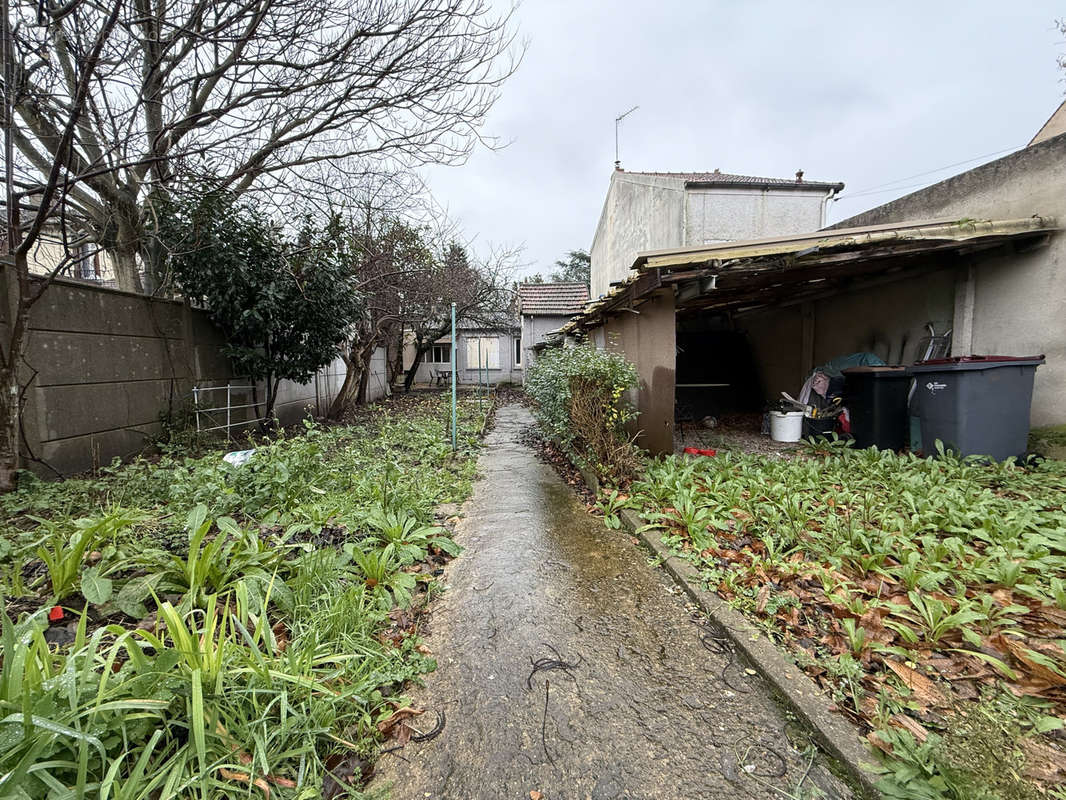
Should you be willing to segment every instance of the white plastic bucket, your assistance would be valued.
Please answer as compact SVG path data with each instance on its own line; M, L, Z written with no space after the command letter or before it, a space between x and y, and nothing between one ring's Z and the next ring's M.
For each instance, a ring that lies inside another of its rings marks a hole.
M782 412L778 411L770 411L770 427L771 437L774 441L785 442L798 442L802 439L803 419L803 411Z

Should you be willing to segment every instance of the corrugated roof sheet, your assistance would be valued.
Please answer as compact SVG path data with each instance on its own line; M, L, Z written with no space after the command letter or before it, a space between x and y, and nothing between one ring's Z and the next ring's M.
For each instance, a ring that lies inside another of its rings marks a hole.
M835 188L839 191L843 189L844 184L839 182L829 182L802 180L798 180L794 178L774 178L726 173L716 170L712 172L684 172L626 171L626 174L660 177L678 178L689 184L756 186L774 186L792 188L815 188L826 189Z
M541 284L520 284L518 288L521 315L545 315L568 316L580 313L589 298L589 290L587 285L582 283L545 283Z
M802 234L639 253L627 277L616 284L603 296L588 304L582 315L567 322L548 336L570 333L606 313L619 304L628 302L636 283L649 273L658 273L663 286L677 277L670 272L696 269L693 279L698 281L705 271L716 273L707 292L725 294L730 280L739 285L772 261L779 270L799 272L817 266L828 267L846 276L848 268L839 260L846 252L861 259L863 252L877 248L890 252L895 248L911 254L921 254L923 242L927 251L943 250L946 242L974 248L983 240L992 244L1017 236L1030 236L1059 230L1056 218L1035 216L1026 218L1001 220L941 219L905 222L844 229L826 229ZM797 285L784 285L781 291L795 297ZM766 292L768 299L775 293L770 286Z

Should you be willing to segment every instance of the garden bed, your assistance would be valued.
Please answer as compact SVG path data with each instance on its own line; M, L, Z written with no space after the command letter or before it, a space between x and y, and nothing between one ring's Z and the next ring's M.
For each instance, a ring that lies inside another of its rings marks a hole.
M0 499L4 514L0 560L5 606L0 694L0 791L4 797L85 796L132 797L341 797L358 792L386 735L404 741L423 727L401 693L406 682L435 665L417 636L424 607L444 564L458 549L433 514L440 505L461 502L470 491L479 436L491 407L462 397L460 453L453 457L447 432L448 404L437 395L369 406L345 426L317 427L258 443L253 458L238 468L221 461L222 450L193 459L171 451L154 461L112 466L97 476L49 483L27 477L19 491Z
M705 585L761 626L832 698L837 709L857 723L884 761L882 788L889 797L1066 797L1066 512L1066 464L1050 461L1026 467L967 463L948 456L934 460L825 445L804 447L793 460L728 452L703 458L670 457L652 462L628 494L609 495L600 502L609 523L621 505L637 509L647 523L663 528L663 542L697 568Z

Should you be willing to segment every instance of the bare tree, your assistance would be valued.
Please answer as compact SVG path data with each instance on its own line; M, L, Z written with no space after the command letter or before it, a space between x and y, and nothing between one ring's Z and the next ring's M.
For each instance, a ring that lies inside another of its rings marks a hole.
M18 101L15 76L19 72L14 35L7 0L0 0L0 56L3 62L3 120L5 167L5 227L2 252L8 264L1 264L8 302L5 311L6 335L0 343L0 492L13 489L21 459L20 426L24 385L20 382L19 371L24 358L31 310L57 275L69 267L75 254L84 256L85 240L66 224L68 204L87 176L80 168L102 175L102 168L80 165L71 158L78 129L86 118L91 86L106 65L105 55L117 28L120 10L116 6L109 14L94 16L93 23L82 26L82 41L71 62L67 65L69 94L63 104L49 115L51 155L35 153L41 176L33 185L20 185L15 176L14 147L19 139L13 117ZM43 232L51 225L58 225L62 250L48 274L31 278L28 256L41 241ZM57 10L42 4L34 23L47 29L59 18L79 15L77 0ZM32 202L22 203L27 196Z
M402 309L408 287L419 284L433 269L434 257L424 237L424 230L390 216L378 216L367 206L360 226L351 223L345 242L352 271L356 277L364 299L362 312L351 327L348 343L341 356L346 368L345 379L328 412L330 418L340 418L351 406L365 401L371 356L378 347L386 346L388 363L394 364L398 353L402 359L403 318Z
M415 352L413 361L405 376L404 389L410 391L418 369L428 351L451 330L451 304L456 303L456 323L464 322L496 327L509 319L512 298L509 290L517 252L512 250L497 250L481 262L471 262L465 247L453 241L448 243L432 270L422 274L405 289L401 312L406 328L410 331Z
M210 179L213 185L239 194L255 190L270 198L313 192L337 195L378 164L457 163L480 138L479 128L503 81L514 68L510 14L494 15L487 0L67 0L40 0L49 24L39 25L35 2L16 6L12 84L19 124L13 130L21 182L40 191L54 162L81 177L67 195L67 210L114 259L121 288L141 289L138 260L154 272L164 261L147 234L157 199L192 179ZM92 49L95 34L109 18L114 29L98 55L101 65L85 83L81 62ZM83 110L68 137L62 124L79 93Z

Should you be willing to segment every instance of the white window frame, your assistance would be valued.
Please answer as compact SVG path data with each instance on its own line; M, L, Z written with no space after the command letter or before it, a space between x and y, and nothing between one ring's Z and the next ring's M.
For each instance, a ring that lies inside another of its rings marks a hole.
M513 337L514 341L514 362L515 366L521 366L522 362L522 341L520 336L516 337Z
M429 363L440 364L451 364L450 343L444 343L442 344L434 344L431 349Z

